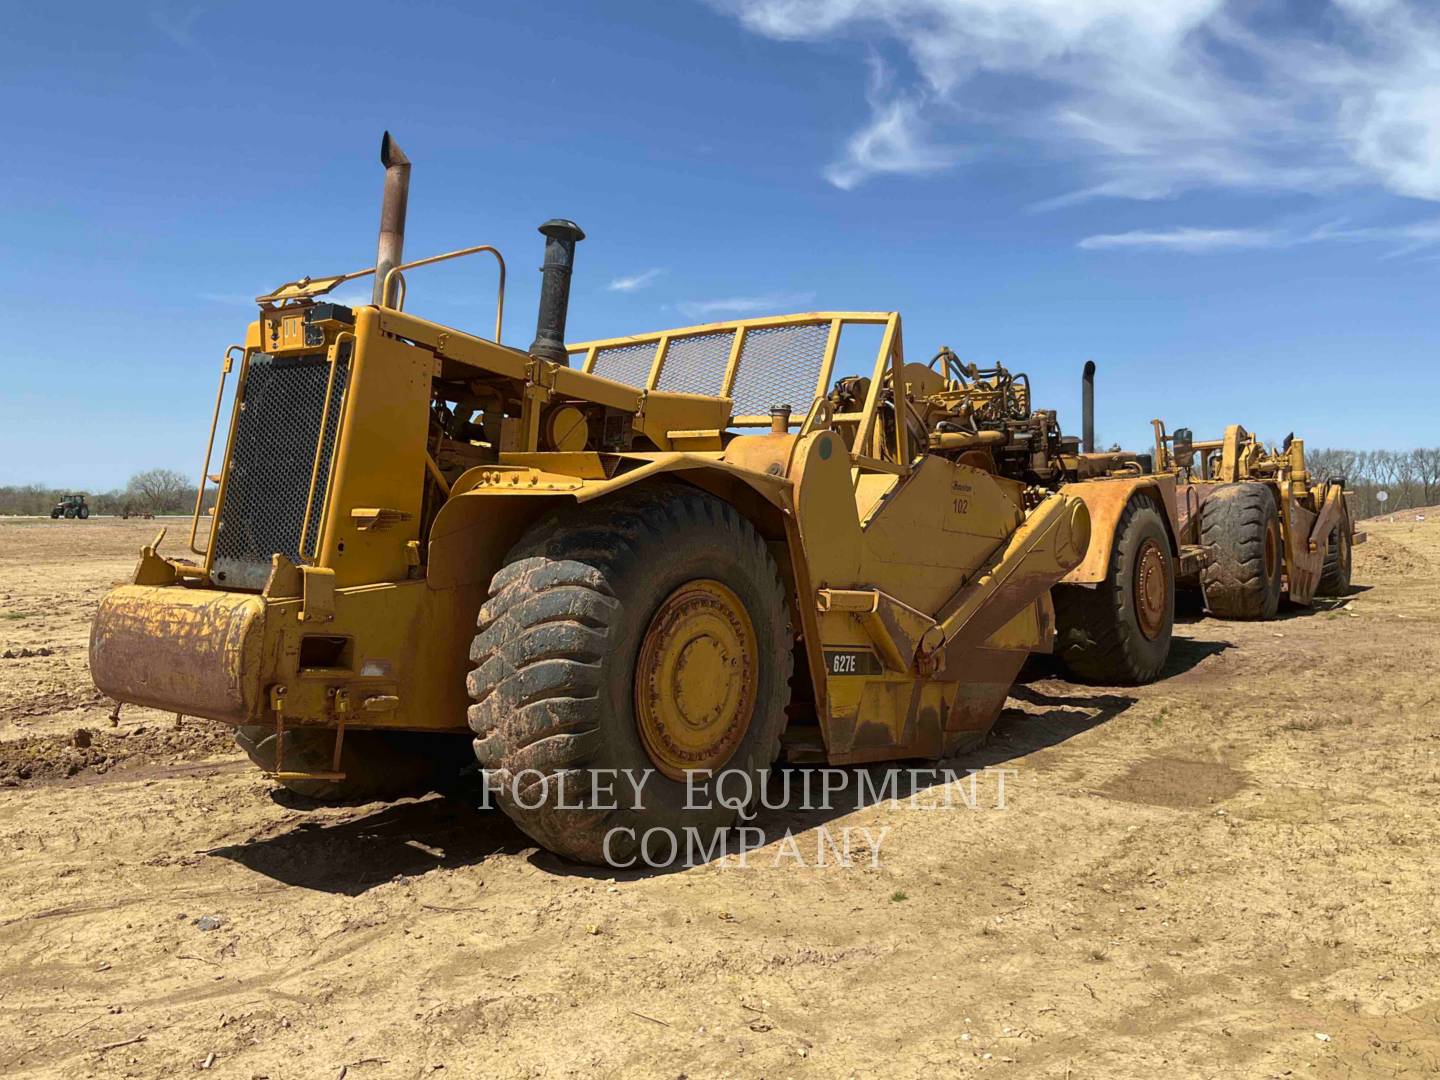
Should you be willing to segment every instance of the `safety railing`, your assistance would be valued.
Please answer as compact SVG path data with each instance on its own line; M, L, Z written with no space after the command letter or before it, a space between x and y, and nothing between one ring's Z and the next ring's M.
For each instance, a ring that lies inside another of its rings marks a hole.
M418 268L483 252L489 252L496 259L498 267L498 285L496 307L495 328L493 340L497 343L501 340L506 282L506 266L502 254L492 245L478 245L397 265L388 271L382 284L382 296L389 299L391 295L392 281L396 286L395 302L391 306L396 310L403 310L407 288L403 271Z
M209 469L227 379L233 368L233 354L238 350L242 357L242 380L244 365L249 358L243 346L237 344L228 347L223 355L221 372L204 459L197 489L197 493L188 543L191 553L206 556L213 544L214 518L211 524L211 533L203 550L195 546L207 487L211 480ZM223 483L223 469L216 483Z
M495 258L498 268L498 280L494 340L498 343L501 339L506 283L506 264L500 251L491 245L477 245L400 264L388 270L382 283L381 295L388 300L392 297L392 286L395 291L392 307L396 310L403 310L406 294L405 271L488 251ZM263 306L273 306L292 301L311 300L328 293L341 284L375 274L376 266L344 274L314 279L307 277L283 285L269 293L255 298Z
M886 460L876 442L877 415L885 388L895 385L903 397L903 355L899 314L891 312L816 312L706 324L627 337L590 341L567 346L573 362L584 371L652 391L669 391L727 397L733 401L731 427L770 426L772 407L790 406L792 428L821 422L853 433L852 456L883 469L902 471L909 456L904 422L895 424L893 460ZM815 409L814 402L824 399L831 388L842 331L851 326L882 326L881 342L870 367L867 399L858 411L838 413Z

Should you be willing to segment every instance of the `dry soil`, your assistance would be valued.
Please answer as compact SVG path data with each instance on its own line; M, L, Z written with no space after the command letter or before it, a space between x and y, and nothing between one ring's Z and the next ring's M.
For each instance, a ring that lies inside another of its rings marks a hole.
M1440 909L1437 904L1440 786L1440 512L1366 524L1351 598L1261 624L1184 617L1166 679L1143 689L1078 688L1038 670L1019 686L989 745L948 765L981 770L973 810L950 788L922 787L915 802L828 813L795 807L761 814L768 846L692 869L652 874L575 868L537 850L497 812L478 809L476 791L393 803L316 809L272 789L215 725L127 707L116 722L86 673L87 622L103 590L126 577L159 522L5 520L0 538L0 1076L292 1078L687 1076L1312 1077L1433 1076L1440 1072ZM817 837L849 827L884 839L817 866Z

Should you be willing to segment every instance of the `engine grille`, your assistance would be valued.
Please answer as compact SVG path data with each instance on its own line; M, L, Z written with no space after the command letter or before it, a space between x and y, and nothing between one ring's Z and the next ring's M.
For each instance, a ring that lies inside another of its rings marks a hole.
M231 588L261 589L269 575L272 555L281 553L296 562L308 561L301 554L314 551L323 517L336 438L348 385L351 352L346 342L336 361L335 382L328 413L324 402L331 368L324 353L293 358L252 354L237 405L238 414L222 506L216 528L212 574L216 581ZM319 472L309 526L302 543L301 533L318 439L320 443Z

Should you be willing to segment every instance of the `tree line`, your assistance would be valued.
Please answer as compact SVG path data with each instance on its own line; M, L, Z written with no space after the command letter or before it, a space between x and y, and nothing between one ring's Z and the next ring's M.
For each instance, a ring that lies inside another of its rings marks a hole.
M1359 451L1330 448L1307 451L1306 464L1315 478L1345 477L1347 489L1355 492L1349 501L1352 517L1359 518L1440 503L1440 447L1407 450L1375 450ZM188 513L193 510L197 487L184 475L172 469L152 469L135 474L123 489L87 494L92 514ZM0 515L46 515L66 491L40 485L0 486ZM215 488L207 490L206 505L213 504ZM1376 497L1381 490L1389 494L1384 504Z
M196 497L196 486L188 477L174 470L161 468L142 471L132 476L124 488L95 493L84 492L92 515L151 514L189 513L193 511ZM62 489L33 484L0 486L0 515L32 515L47 516L63 495L80 493L73 489ZM207 491L206 505L213 503L215 490L213 486Z
M1306 450L1306 465L1313 476L1323 479L1328 476L1345 478L1346 489L1354 493L1348 500L1352 518L1362 518L1397 511L1440 504L1440 447L1407 450L1380 450L1358 451L1339 449ZM1383 490L1389 498L1382 503L1377 496Z

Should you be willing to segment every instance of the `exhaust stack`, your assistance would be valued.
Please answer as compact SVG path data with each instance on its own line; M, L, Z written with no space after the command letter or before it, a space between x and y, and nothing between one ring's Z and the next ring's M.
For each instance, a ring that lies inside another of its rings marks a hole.
M586 236L572 220L552 219L541 225L538 230L546 239L542 284L536 336L528 351L537 358L568 366L569 358L565 346L565 334L570 286L576 243Z
M1094 361L1087 361L1084 366L1082 377L1082 450L1086 453L1095 453L1094 403L1094 383L1096 368Z
M385 169L385 174L372 303L390 307L393 296L386 296L385 280L389 270L403 263L403 249L411 163L387 130L382 137L380 160Z

